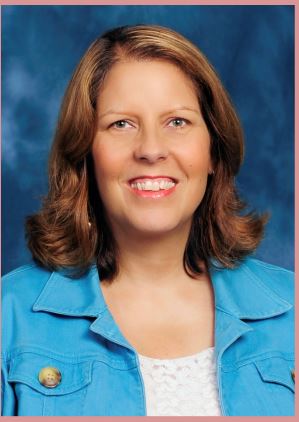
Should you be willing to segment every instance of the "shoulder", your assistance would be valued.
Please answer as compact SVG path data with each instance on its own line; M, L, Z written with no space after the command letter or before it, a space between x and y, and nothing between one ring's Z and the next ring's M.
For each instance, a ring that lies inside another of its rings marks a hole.
M52 272L34 263L33 263L19 267L3 276L2 275L1 282L2 304L2 312L8 311L17 305L21 305L26 307L27 303L29 307L40 293L51 276Z
M32 319L32 308L34 303L39 296L52 273L36 264L32 263L18 268L5 275L1 278L2 312L2 355L7 354L8 350L15 345L15 341L19 334L23 333L28 333L28 326L36 323Z
M211 275L215 293L215 302L217 307L240 318L251 319L269 318L273 316L281 315L287 313L291 317L294 301L294 274L290 271L274 265L263 262L254 258L248 257L233 268L224 268L216 267L216 270L212 269Z
M1 279L2 291L4 294L14 290L20 288L24 289L30 286L34 287L33 286L37 284L42 284L48 280L52 273L52 272L34 263L31 263L17 268L10 272L4 275Z
M284 268L252 258L247 258L241 265L241 269L250 274L254 277L259 280L278 295L282 297L289 302L293 304L294 302L294 285L295 279L294 272Z

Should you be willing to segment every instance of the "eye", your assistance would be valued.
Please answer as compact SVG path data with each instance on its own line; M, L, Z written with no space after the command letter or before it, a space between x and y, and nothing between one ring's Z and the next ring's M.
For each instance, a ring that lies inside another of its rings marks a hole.
M176 118L178 117L174 118L169 122L169 124L170 126L176 128L181 128L185 127L188 123L191 123L187 120L182 118Z
M124 120L119 120L113 123L108 127L110 127L118 129L124 129L129 127L133 127L132 126L128 121Z

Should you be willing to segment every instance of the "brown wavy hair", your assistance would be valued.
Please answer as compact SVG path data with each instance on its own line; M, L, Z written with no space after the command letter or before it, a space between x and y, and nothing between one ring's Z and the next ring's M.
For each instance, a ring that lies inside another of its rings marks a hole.
M215 173L209 177L205 195L194 214L190 232L184 255L184 267L187 273L193 277L202 273L201 262L208 267L215 260L222 266L231 268L239 264L243 258L255 250L262 238L267 215L259 215L253 211L246 211L246 204L238 195L235 184L235 178L243 159L243 136L241 126L232 104L214 69L199 49L181 35L170 29L154 25L138 25L116 28L106 33L92 43L76 68L64 96L49 160L49 192L39 213L26 218L26 235L29 248L35 261L51 270L65 268L74 270L74 275L82 275L92 263L96 263L102 279L113 279L118 271L117 246L107 220L94 175L91 148L94 137L97 99L101 92L101 86L108 72L115 63L124 59L147 60L164 60L175 64L193 81L203 116L211 137L211 156Z

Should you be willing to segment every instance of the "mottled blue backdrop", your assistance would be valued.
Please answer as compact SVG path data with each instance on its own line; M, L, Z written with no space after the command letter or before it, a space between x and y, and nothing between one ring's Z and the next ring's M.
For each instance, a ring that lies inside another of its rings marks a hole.
M217 70L235 105L243 125L246 141L246 153L244 165L238 177L237 182L243 196L259 211L269 210L272 214L265 238L256 255L260 259L292 269L294 265L294 148L293 118L294 86L294 6L4 6L2 10L2 269L3 273L29 261L30 255L26 249L23 230L25 216L37 210L40 204L40 197L47 192L47 159L62 96L72 72L88 45L105 30L120 25L141 23L156 24L170 27L180 32L200 47Z

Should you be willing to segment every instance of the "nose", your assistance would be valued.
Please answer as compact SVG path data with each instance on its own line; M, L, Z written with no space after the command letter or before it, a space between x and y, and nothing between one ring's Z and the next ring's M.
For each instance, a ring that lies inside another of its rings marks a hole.
M157 130L150 130L144 128L141 132L137 142L136 147L134 153L135 159L144 161L152 164L158 161L161 161L166 159L168 155L168 149L166 141L158 132Z

